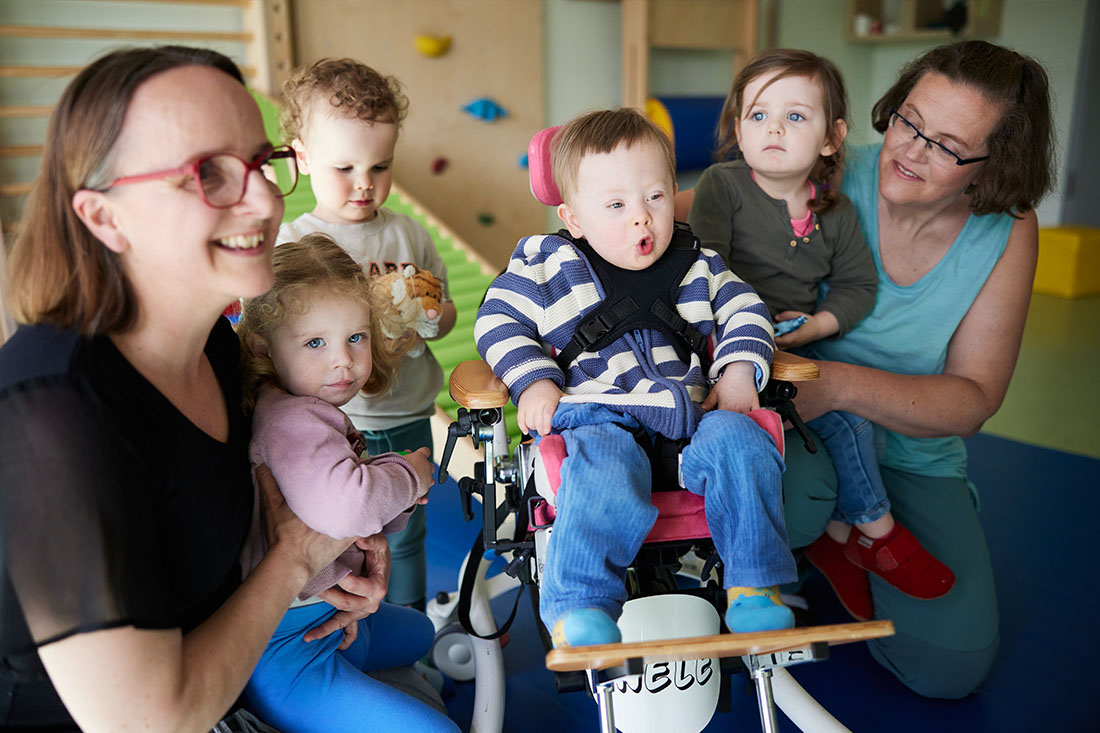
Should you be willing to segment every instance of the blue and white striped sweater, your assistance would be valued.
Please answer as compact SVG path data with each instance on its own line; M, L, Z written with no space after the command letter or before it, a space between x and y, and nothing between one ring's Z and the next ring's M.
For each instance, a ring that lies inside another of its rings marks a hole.
M728 363L748 360L757 366L758 388L767 381L774 345L768 311L753 289L736 277L713 250L703 249L681 283L676 308L679 314L714 344L714 357L707 376L695 354L684 364L666 334L650 329L631 331L596 353L581 352L564 373L550 355L565 348L581 321L601 304L605 293L586 259L569 241L556 235L537 235L521 239L512 256L507 270L493 282L478 313L474 331L478 351L509 389L515 403L527 386L540 379L552 379L564 392L562 403L598 402L633 416L649 428L676 440L693 434L710 384Z

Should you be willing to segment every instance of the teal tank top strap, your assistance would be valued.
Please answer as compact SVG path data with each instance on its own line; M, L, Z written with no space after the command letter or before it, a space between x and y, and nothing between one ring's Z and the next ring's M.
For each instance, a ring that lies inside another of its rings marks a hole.
M942 374L950 340L1004 251L1014 220L1006 214L971 215L946 254L927 274L909 286L896 285L883 270L879 247L878 224L878 157L880 144L853 149L843 178L843 191L854 202L866 242L872 252L880 282L873 311L841 339L820 341L813 346L824 359L854 363L903 374ZM965 477L965 451L959 438L919 439L888 433L883 465L929 475Z

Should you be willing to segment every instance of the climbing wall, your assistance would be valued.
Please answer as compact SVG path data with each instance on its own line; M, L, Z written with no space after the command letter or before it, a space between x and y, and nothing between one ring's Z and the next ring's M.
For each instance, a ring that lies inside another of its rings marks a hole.
M326 57L350 56L401 79L411 102L399 142L394 173L395 181L495 266L502 267L520 237L546 230L546 210L530 196L526 169L519 164L531 137L544 123L542 0L418 0L409 3L378 0L298 0L291 4L296 62L302 65ZM487 98L504 110L504 116L490 122L462 109L474 101ZM445 52L433 56L423 52L433 50L429 40L450 36ZM416 37L425 36L418 51Z

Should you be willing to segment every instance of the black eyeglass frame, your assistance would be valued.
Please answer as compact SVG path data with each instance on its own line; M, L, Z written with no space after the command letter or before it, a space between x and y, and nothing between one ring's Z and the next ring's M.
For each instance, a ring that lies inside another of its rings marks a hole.
M950 155L956 160L956 166L963 166L988 160L990 156L986 155L981 157L969 158L963 158L939 142L930 138L925 135L910 121L902 115L896 108L892 108L890 112L891 118L895 117L901 120L914 134L913 139L919 138L925 141L926 146L934 145Z
M250 162L232 153L219 153L203 157L177 168L136 175L117 178L106 187L96 190L100 192L107 192L113 187L161 179L174 176L190 176L194 179L197 190L203 203L211 208L218 209L232 208L241 202L247 194L249 174L253 171L261 171L262 167L274 159L288 159L295 170L295 179L290 189L284 193L279 190L277 197L284 198L295 190L300 176L297 166L296 153L290 145L267 147ZM214 204L209 200L202 184L200 170L203 164L214 158L225 156L235 158L245 166L245 173L239 198L231 204Z

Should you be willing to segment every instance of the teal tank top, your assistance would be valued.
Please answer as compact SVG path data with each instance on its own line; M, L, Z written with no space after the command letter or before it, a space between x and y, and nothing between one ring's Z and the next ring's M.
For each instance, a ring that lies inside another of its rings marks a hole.
M817 341L812 347L824 359L863 365L902 374L935 374L943 372L949 341L1005 249L1014 219L1007 214L971 215L958 236L940 262L914 284L905 287L895 284L883 270L879 246L878 215L878 160L881 144L850 149L842 189L855 205L864 237L873 255L879 279L876 301L870 314L840 339ZM880 461L883 466L928 476L966 478L966 451L961 437L915 438L884 430L886 447Z

